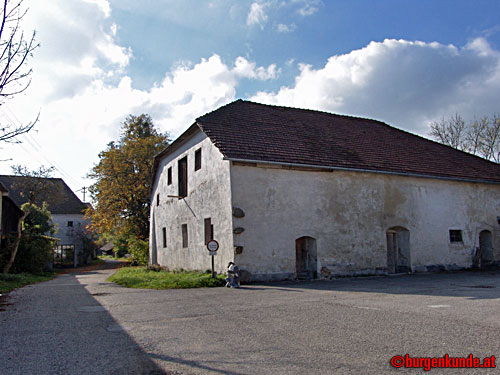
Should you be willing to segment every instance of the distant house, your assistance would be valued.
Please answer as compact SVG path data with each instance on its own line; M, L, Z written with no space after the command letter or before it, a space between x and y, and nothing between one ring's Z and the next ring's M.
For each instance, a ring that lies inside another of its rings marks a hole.
M100 249L101 254L108 255L113 255L114 246L113 241L109 241L109 242L102 246Z
M41 206L43 202L47 203L48 209L51 213L54 224L56 224L58 231L55 236L59 240L58 244L66 249L70 249L74 248L76 255L73 262L75 264L85 264L90 261L89 256L83 253L83 244L81 235L86 233L86 225L90 222L84 216L84 211L89 206L78 198L61 178L39 178L33 177L0 175L0 183L4 185L9 192L9 196L18 207L27 202L29 197L30 191L34 194L34 203Z
M201 117L154 159L154 179L151 200L150 261L171 268L208 269L211 261L205 245L212 237L221 244L215 259L216 270L223 272L228 262L233 261L246 271L246 276L254 280L327 277L333 275L375 274L468 268L478 261L481 266L500 262L500 233L497 218L500 214L500 165L485 160L395 128L378 121L309 110L266 105L238 100Z

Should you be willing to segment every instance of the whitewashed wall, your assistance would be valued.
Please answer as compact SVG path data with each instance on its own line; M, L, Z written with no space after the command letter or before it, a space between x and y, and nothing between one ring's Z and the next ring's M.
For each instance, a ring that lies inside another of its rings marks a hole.
M60 244L75 244L75 232L79 229L84 230L86 225L89 223L89 220L84 219L84 215L72 214L52 214L52 219L53 223L57 225L58 230L55 237L60 239ZM67 227L68 220L73 222L73 227Z
M500 185L471 183L371 173L341 171L319 172L231 165L232 204L245 212L245 218L233 218L233 227L244 227L244 233L234 235L234 246L243 246L243 252L235 257L236 264L251 272L254 279L279 279L293 276L295 269L295 240L303 236L309 236L317 239L318 271L325 266L334 274L381 273L386 272L387 260L386 229L396 226L406 227L410 233L411 268L415 271L423 271L434 265L439 265L449 269L471 266L471 251L478 243L479 231L486 230L492 231L494 258L500 261L500 236L496 217L500 215ZM449 229L461 229L463 233L463 243L449 243Z
M85 231L85 226L91 222L87 219L85 219L83 215L79 214L52 214L52 222L57 225L58 232L53 236L61 240L57 243L60 245L74 245L76 253L78 254L82 251L83 245L81 239L78 235L78 231ZM67 227L68 221L73 221L73 227ZM86 261L79 258L81 263Z
M223 156L202 131L198 131L181 147L164 158L159 164L151 198L150 259L154 261L156 252L156 260L158 264L174 269L206 270L211 268L211 259L205 246L204 227L204 218L210 218L214 228L214 238L221 245L215 258L215 267L217 272L224 272L228 262L234 260L231 220L231 196L229 176L229 162L223 160ZM178 160L187 155L188 162L188 195L185 199L168 198L167 195L178 195ZM202 153L202 165L200 170L194 171L194 165L195 151L201 147ZM188 248L182 248L181 224L188 224ZM167 169L172 166L172 184L167 186ZM163 238L162 231L163 227L167 228L167 247L163 248ZM156 195L160 194L160 204L157 206Z

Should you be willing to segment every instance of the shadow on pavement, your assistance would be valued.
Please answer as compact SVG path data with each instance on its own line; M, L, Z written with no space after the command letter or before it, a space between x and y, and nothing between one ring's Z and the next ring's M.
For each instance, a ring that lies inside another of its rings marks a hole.
M78 280L75 274L64 274L50 281L28 286L13 292L9 295L9 306L0 313L0 334L1 340L0 361L3 374L169 374L155 364L140 347L113 318L108 312L87 290Z
M243 291L269 290L273 289L285 292L297 292L303 290L360 292L392 294L409 294L435 296L444 296L463 297L471 299L495 299L500 298L500 271L493 271L477 272L465 271L463 272L435 273L407 274L394 276L348 277L329 280L295 281L283 281L279 282L245 285L239 289Z

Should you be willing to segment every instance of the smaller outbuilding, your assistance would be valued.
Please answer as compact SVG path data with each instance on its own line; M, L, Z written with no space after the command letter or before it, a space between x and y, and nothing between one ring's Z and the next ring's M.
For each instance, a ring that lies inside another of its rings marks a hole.
M18 209L26 202L31 201L40 206L45 202L52 216L52 220L57 227L58 231L55 237L59 239L57 252L55 253L60 255L60 262L64 260L63 264L76 266L82 264L87 264L95 254L89 253L85 249L85 242L84 237L89 236L86 227L89 222L84 216L84 212L89 205L81 201L61 178L45 178L22 176L0 175L0 183L9 193L9 197ZM59 258L56 256L55 261Z

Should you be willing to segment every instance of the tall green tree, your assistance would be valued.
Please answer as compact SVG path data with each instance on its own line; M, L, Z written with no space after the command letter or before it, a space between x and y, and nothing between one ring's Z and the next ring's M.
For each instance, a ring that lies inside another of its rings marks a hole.
M96 181L89 190L94 203L94 209L89 210L88 214L91 218L93 229L99 233L130 234L143 239L147 238L149 230L150 193L151 189L153 157L168 145L170 141L168 133L159 133L155 128L150 116L144 113L139 116L129 115L123 123L120 140L109 143L106 149L99 154L99 162L88 176Z

